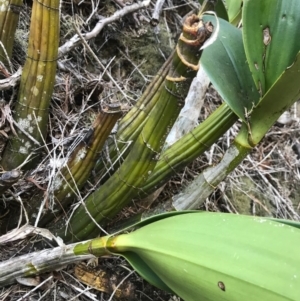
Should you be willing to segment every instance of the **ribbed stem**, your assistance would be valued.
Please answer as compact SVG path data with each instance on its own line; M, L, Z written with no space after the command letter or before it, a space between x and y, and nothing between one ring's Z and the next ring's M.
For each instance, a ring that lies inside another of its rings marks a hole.
M131 149L126 142L133 144L143 127L150 113L158 101L160 92L163 88L163 84L166 76L167 76L172 60L172 54L158 72L146 89L134 107L123 117L118 126L118 131L116 135L117 147L112 140L109 144L109 156L113 166L107 166L111 169L109 173L110 174L119 167L122 162L117 159L120 153L122 154L122 158L125 158ZM100 177L101 177L105 174L106 170L104 162L105 158L102 160L98 160L95 170Z
M0 61L7 66L7 59L11 58L14 40L15 33L19 19L19 15L23 5L23 0L11 0L9 1L4 1L1 3L0 18L0 41L3 43L0 47Z
M221 136L236 122L238 118L225 103L223 104L204 121L192 131L183 137L166 150L162 154L154 170L143 187L140 193L141 198L147 195L158 188L169 180L172 175L173 175L202 154Z
M35 196L33 202L30 204L33 212L29 214L33 224L36 217L38 208L43 211L39 226L44 226L55 218L60 215L62 211L67 209L67 207L73 200L77 198L79 192L87 181L96 162L99 157L100 152L107 138L118 119L121 117L120 104L115 105L111 105L104 109L99 113L94 122L92 127L75 149L70 155L65 166L61 169L53 180L49 195L50 195L50 205L47 211L45 208L40 208L40 205L43 195Z
M87 209L91 215L99 223L106 222L122 209L137 193L140 187L145 181L153 169L156 163L156 159L166 135L166 130L175 120L180 110L180 106L171 94L165 90L160 101L157 105L148 119L142 131L133 146L133 148L117 172L102 186L95 192L87 198L85 205L77 209L70 222L68 235L64 238L64 230L60 231L58 235L68 241L72 238L71 233L79 240L93 236L95 231L98 232L97 226L91 221L90 217L86 213Z
M18 137L13 137L6 147L3 154L1 163L5 170L11 170L22 164L25 160L36 148L41 146L46 133L48 121L48 110L53 90L56 71L59 37L59 0L34 0L31 21L28 54L22 75L17 104L16 103L14 118L20 128L27 133L27 135L17 128ZM36 164L36 160L27 165L27 169Z
M159 100L157 104L150 114L131 151L118 171L98 190L88 197L84 206L82 205L73 215L68 226L68 232L65 236L65 230L59 230L58 235L67 241L74 240L80 240L95 236L100 231L95 223L105 224L137 195L143 185L154 168L158 159L167 134L178 115L192 80L197 71L199 59L201 54L200 47L211 34L212 28L210 23L203 24L196 15L187 18L185 22L183 32L178 43L173 59L172 65L164 83L164 88L159 94ZM94 222L90 222L93 216ZM85 213L88 211L89 215Z

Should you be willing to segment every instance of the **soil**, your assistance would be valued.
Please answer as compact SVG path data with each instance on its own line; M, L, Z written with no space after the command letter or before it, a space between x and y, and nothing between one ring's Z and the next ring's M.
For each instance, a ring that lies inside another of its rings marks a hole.
M47 140L48 144L65 137L71 138L69 144L78 136L82 135L82 129L88 129L94 119L100 103L121 102L124 114L134 105L153 77L171 53L181 30L182 18L189 12L197 7L198 3L176 0L165 3L159 25L155 27L149 25L154 4L133 14L129 14L118 20L107 25L96 38L89 41L90 46L101 62L109 71L111 75L126 94L127 98L115 87L86 47L81 44L73 49L60 59L51 107L51 127ZM299 218L300 208L299 167L300 167L298 106L294 106L287 121L281 121L275 124L262 142L226 180L219 185L215 191L199 209L205 210L295 219ZM92 274L97 275L103 270L110 287L103 287L99 278L94 278L92 287L78 280L75 274L76 266L72 264L61 270L35 277L29 280L0 289L0 300L58 300L86 300L181 301L178 297L159 290L142 280L122 258L111 257L83 263ZM116 1L91 2L86 1L63 2L61 10L61 46L76 34L75 25L83 33L91 31L99 19L110 16L129 3ZM168 199L177 193L197 176L206 167L219 161L235 136L240 126L237 122L213 147L172 178L151 205L152 207ZM35 181L30 183L23 178L7 193L3 194L0 204L0 209L7 214L19 205L10 200L13 193L24 191L22 198L28 198L47 184L47 176L46 164L41 164L39 170L34 170ZM21 14L15 40L13 63L16 69L25 62L32 2L27 1ZM28 252L27 244L31 242L22 240L1 246L0 260L4 260ZM211 85L206 93L206 99L198 122L203 120L221 104L222 100ZM122 211L109 226L108 231L126 219L145 210L148 205L146 202L134 202ZM12 130L7 122L2 130L9 135ZM91 191L88 183L81 195L86 195ZM2 136L0 142L3 147L8 139ZM0 216L0 223L5 224L5 216ZM6 97L16 97L11 92L7 92ZM124 294L118 295L118 286ZM99 74L103 74L103 78L99 82ZM61 124L65 125L62 132ZM95 6L96 13L92 13ZM83 107L85 113L81 114Z

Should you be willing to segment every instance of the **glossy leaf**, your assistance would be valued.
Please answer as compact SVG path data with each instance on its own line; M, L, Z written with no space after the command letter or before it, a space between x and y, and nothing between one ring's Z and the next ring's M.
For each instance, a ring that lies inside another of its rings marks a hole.
M258 102L259 98L259 94L256 88L246 60L243 44L241 31L222 19L219 19L220 23L220 30L216 41L203 52L201 63L213 84L223 99L239 118L245 121L245 109L250 110L254 104ZM214 24L216 24L216 18L209 16L205 16L203 20L209 20Z
M286 69L271 88L269 89L251 115L250 123L250 127L251 135L248 135L248 139L251 138L251 145L255 145L259 143L263 137L271 127L281 115L285 111L296 101L300 98L300 51L295 59L295 61L290 67Z
M257 87L261 92L262 96L270 88L286 68L292 64L300 48L299 27L300 29L300 0L245 0L243 10L243 36L245 47L246 56Z
M177 294L186 301L200 300L205 301L238 301L242 300L253 301L261 300L268 301L284 301L299 300L300 290L300 279L299 275L300 259L298 252L300 245L300 232L296 227L264 218L217 213L195 212L183 214L179 212L175 215L158 220L148 224L133 232L115 237L108 241L108 249L114 253L124 256L145 279L158 287Z

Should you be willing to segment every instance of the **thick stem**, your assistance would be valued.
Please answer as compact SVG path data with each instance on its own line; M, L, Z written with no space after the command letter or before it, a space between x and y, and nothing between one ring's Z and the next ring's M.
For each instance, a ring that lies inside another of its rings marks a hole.
M84 239L93 235L99 231L97 227L86 213L86 209L97 222L102 224L106 222L122 209L137 193L155 166L160 149L164 141L166 130L174 121L180 111L180 107L174 97L166 90L161 95L163 100L155 108L153 112L148 119L141 133L134 144L133 148L117 172L102 186L95 192L87 198L85 205L80 207L75 213L72 218L69 225L69 233L65 238L68 242L74 234L75 239ZM59 236L65 237L61 230Z
M36 208L39 208L39 212L42 212L41 220L37 224L42 227L53 220L56 217L60 215L63 210L67 210L68 205L75 199L77 198L78 194L88 179L94 167L106 140L115 124L122 114L120 110L120 104L115 105L111 105L104 109L99 113L87 134L70 155L66 163L57 174L52 183L50 190L46 196L50 195L50 205L48 211L44 206L40 207L40 203L43 198L42 194L35 196L31 206L33 212L29 212L29 216L33 223L37 214Z
M19 19L19 15L23 5L23 0L11 0L9 1L4 1L1 3L0 20L0 39L2 43L0 47L0 61L7 66L8 60L11 58L14 40L15 33Z
M22 75L17 104L16 103L14 118L18 125L17 133L18 137L13 137L6 147L3 154L1 164L5 170L11 170L16 168L25 161L28 156L34 151L34 149L41 146L46 133L48 121L48 110L53 90L56 71L59 37L59 0L44 0L40 1L34 0L31 21L28 54ZM37 163L35 159L25 166L28 168Z
M148 86L134 107L123 117L118 126L118 131L116 135L117 146L112 140L109 145L109 156L113 166L108 166L110 175L120 166L121 162L118 158L121 153L123 158L126 158L130 150L133 143L140 133L150 113L158 102L160 92L163 88L164 81L168 73L172 60L172 54L160 69L157 74ZM95 170L102 179L107 171L104 164L105 158L102 160L98 160ZM130 142L131 146L128 145Z
M185 97L188 92L191 82L196 73L201 52L199 48L211 34L212 28L210 23L203 24L199 18L194 15L187 18L184 27L184 32L181 36L174 55L172 65L164 83L164 89L159 94L159 101L152 111L136 141L135 142L131 151L118 171L98 190L88 197L84 205L80 206L72 217L68 227L68 232L66 236L63 231L59 230L59 236L64 237L65 241L74 240L80 240L97 235L99 229L95 222L99 223L102 225L106 223L136 196L156 165L159 155L167 134L178 115ZM95 220L91 223L91 216ZM89 215L85 213L88 211Z
M141 198L145 196L158 188L169 180L171 176L191 162L203 153L237 121L237 117L226 104L223 104L204 121L188 134L183 137L162 153L160 159L151 175L143 187L140 193Z

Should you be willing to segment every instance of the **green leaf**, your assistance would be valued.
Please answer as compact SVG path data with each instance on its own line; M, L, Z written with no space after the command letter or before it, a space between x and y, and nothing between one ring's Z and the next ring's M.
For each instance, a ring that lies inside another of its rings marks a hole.
M261 95L264 95L268 89L272 86L285 69L293 63L294 59L300 48L299 27L300 29L300 0L245 0L243 10L243 36L245 47L246 56L257 87L261 92Z
M230 24L237 25L239 22L241 18L241 16L243 0L225 0L229 19Z
M275 83L267 92L253 111L251 115L250 124L252 144L255 145L260 142L263 137L280 116L285 111L296 101L300 98L300 51L296 58L294 63L288 68L283 73L278 79Z
M270 218L272 220L276 222L277 222L288 225L294 227L298 229L300 229L300 222L292 220L286 220L282 219Z
M300 242L300 232L297 228L275 221L266 218L207 212L182 214L180 213L151 223L131 233L113 237L107 247L109 251L122 255L129 260L140 274L148 281L160 287L177 294L186 301L193 301L197 300L206 301L238 301L242 300L253 301L298 301L300 294L300 258L299 254Z
M137 229L153 223L163 219L167 218L181 214L185 214L196 213L198 214L202 212L203 211L191 210L184 210L184 211L177 212L179 211L172 211L154 215L144 219L137 222L132 223L131 225L127 226L119 231L118 231L112 234L115 235L116 235L126 231L132 231L133 229Z
M220 29L217 39L212 45L205 49L200 62L210 78L213 84L223 99L238 117L245 121L245 109L250 110L254 104L258 102L259 98L259 94L256 88L246 60L243 44L241 31L222 19L219 19ZM216 28L216 18L209 16L205 16L204 21L211 21Z
M141 259L139 255L134 252L125 252L121 254L119 254L127 260L134 269L134 270L138 271L139 275L152 285L157 287L158 288L167 292L175 294L170 287L167 286L164 281L162 281L158 275L151 268L143 259Z

